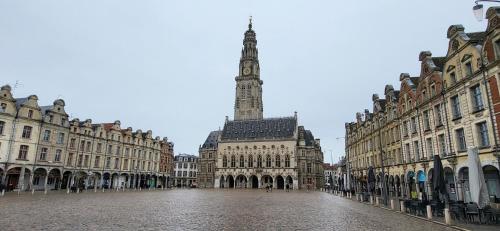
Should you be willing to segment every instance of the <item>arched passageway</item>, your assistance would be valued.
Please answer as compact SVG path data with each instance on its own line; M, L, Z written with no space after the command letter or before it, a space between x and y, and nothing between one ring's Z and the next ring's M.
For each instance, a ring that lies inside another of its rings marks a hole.
M251 188L255 189L259 188L259 184L258 179L255 175L252 175L250 178Z
M271 176L267 175L266 175L262 177L261 183L262 187L271 186L272 188L273 184L273 178Z
M243 175L238 175L236 178L236 188L246 188L247 186L247 178Z
M284 189L285 185L284 180L282 176L277 176L276 180L277 184L277 189Z
M234 179L232 175L229 175L227 178L227 184L228 188L234 188L235 184L235 183Z

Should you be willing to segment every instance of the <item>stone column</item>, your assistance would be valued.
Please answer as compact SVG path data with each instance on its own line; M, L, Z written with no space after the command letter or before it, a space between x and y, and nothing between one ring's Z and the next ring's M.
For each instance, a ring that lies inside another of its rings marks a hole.
M21 168L20 177L19 175L18 184L19 192L24 190L24 181L25 173L25 169L24 164Z
M45 177L44 186L44 194L47 194L48 190L47 187L49 174L48 173L48 171Z
M67 186L67 193L71 192L70 191L71 184L72 178L72 174L71 172L68 176L67 184L66 188Z

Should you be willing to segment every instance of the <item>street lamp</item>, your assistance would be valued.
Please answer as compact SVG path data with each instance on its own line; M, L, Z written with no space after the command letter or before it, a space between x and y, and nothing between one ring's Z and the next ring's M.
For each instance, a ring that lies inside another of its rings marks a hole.
M478 21L482 21L483 17L483 5L481 4L477 4L480 2L493 2L500 3L500 1L498 0L476 0L475 3L477 5L473 6L473 11L474 15Z

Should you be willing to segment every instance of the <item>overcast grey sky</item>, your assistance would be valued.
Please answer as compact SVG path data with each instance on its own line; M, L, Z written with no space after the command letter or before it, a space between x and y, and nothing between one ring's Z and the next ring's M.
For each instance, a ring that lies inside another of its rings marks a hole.
M166 1L160 0L136 1L124 0L38 1L0 0L0 85L22 83L14 91L15 98L37 93L41 105L51 104L58 96L65 99L69 115L83 119L90 118L95 122L110 122L119 119L124 127L153 131L154 135L166 136L175 143L175 152L196 154L209 132L223 126L225 116L233 117L235 82L244 32L247 27L249 14L253 16L257 36L263 85L264 117L292 116L294 111L298 111L299 123L312 131L316 138L320 138L327 162L331 161L329 149L333 151L335 162L344 152L343 140L335 139L344 136L344 123L354 121L355 113L366 108L372 110L371 95L378 92L382 97L385 84L392 84L399 90L399 73L406 72L414 75L419 73L418 53L423 50L430 50L434 56L444 55L447 49L446 31L451 24L462 24L468 32L484 30L487 21L477 22L472 13L473 0L371 1L234 1Z

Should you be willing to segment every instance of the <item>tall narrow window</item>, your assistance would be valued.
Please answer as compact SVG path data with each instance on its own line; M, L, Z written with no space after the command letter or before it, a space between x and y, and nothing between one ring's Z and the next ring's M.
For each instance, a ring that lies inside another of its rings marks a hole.
M115 158L114 167L114 169L118 169L119 167L119 158Z
M427 156L431 158L434 156L433 147L433 145L432 138L427 138L426 140Z
M416 119L417 118L413 117L411 119L411 131L412 133L416 133L417 131L417 126Z
M227 167L227 158L224 154L223 159L223 167Z
M457 81L456 75L455 72L451 72L450 75L451 84L455 84Z
M464 64L465 70L465 75L468 76L472 76L473 72L472 66L471 62L468 62Z
M84 151L85 146L85 142L86 141L82 140L81 139L80 144L79 150L82 152Z
M74 153L69 153L68 156L67 161L67 165L69 166L73 166L73 161Z
M45 161L47 157L48 148L41 148L40 157L39 155L39 160Z
M4 130L5 124L5 122L4 121L0 121L0 135L2 135Z
M100 156L96 156L94 162L94 168L98 168L100 165Z
M415 157L417 161L420 160L420 150L419 143L418 141L414 141L414 151Z
M50 137L51 131L49 130L44 130L43 136L42 140L43 138L43 141L48 142L50 141Z
M275 163L276 167L280 168L281 166L281 160L279 155L276 155L275 159Z
M57 149L55 153L54 160L55 162L59 162L61 161L61 157L62 151L61 149Z
M73 137L70 141L70 148L73 149L75 148L76 139L74 138Z
M430 130L430 126L429 111L427 110L423 112L424 126L424 130L426 131Z
M32 127L28 126L24 126L22 134L22 138L29 139L31 138Z
M258 155L257 160L257 166L258 168L262 168L262 156L260 155Z
M236 167L236 160L234 155L232 155L231 158L231 167L234 168Z
M272 156L268 155L266 157L266 167L269 168L271 167L271 157Z
M285 167L288 167L286 168L290 167L290 159L289 155L286 155L285 158Z
M239 166L240 168L244 168L244 156L242 155L240 155L239 162Z
M310 173L308 174L312 173L312 167L311 163L307 163L307 173Z
M60 132L59 134L58 132L57 143L58 144L62 144L64 143L65 133Z
M458 129L454 132L456 132L457 146L458 151L466 151L467 146L466 143L465 135L464 130L463 128L459 129Z
M33 118L33 110L29 110L28 113L28 118Z
M460 96L456 95L452 97L451 96L451 101L452 113L453 119L457 119L461 117L461 113L459 97Z
M84 158L84 167L88 167L89 165L89 155L85 155Z
M477 124L476 124L478 135L480 147L486 147L490 145L488 134L488 130L486 122L482 122Z
M472 103L473 107L473 112L475 112L483 109L484 107L481 92L480 85L477 85L471 88Z
M249 168L253 168L253 157L254 156L250 155L248 157L248 166Z
M444 157L445 155L446 157L446 149L445 138L444 134L440 134L439 136L438 134L438 141L440 153L440 155Z
M435 106L435 118L436 116L435 121L436 121L435 126L438 127L443 125L442 113L441 106L440 104Z

